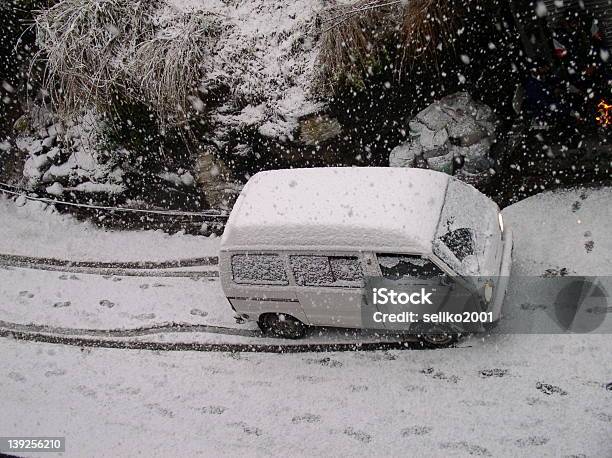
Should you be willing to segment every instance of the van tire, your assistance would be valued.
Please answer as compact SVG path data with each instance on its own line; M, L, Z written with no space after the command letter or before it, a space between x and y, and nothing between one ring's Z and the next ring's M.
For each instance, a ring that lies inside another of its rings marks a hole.
M299 320L290 315L284 314L269 313L261 316L258 321L258 324L261 330L266 334L270 334L276 337L291 339L301 339L305 334L306 330L306 326Z

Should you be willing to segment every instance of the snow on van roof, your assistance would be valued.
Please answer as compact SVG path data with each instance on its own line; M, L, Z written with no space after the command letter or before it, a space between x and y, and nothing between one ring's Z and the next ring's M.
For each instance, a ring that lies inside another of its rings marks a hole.
M261 172L253 176L244 188L231 213L221 243L221 250L240 249L294 249L381 250L430 252L445 196L449 176L435 171L410 168L318 168L281 170Z

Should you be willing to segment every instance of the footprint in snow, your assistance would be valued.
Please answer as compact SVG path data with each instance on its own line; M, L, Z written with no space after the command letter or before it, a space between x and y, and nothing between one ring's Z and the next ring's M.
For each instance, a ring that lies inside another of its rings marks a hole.
M57 302L53 304L53 307L56 308L61 308L68 307L72 304L71 303L70 301L66 301L62 302Z
M515 445L522 448L524 447L539 446L544 445L550 441L550 439L542 436L531 436L524 439L518 439L515 441Z
M21 374L17 372L10 372L6 375L12 380L18 382L22 382L26 381L26 377Z
M595 244L594 241L590 240L586 242L584 244L586 252L588 253L592 252L593 249Z
M439 445L441 449L448 449L455 450L474 456L492 456L491 452L487 449L479 445L473 444L468 443L464 441L458 442L452 442L442 443Z
M45 376L48 377L57 376L61 376L66 374L66 371L62 369L54 369L56 370L47 371L45 372Z
M207 406L201 407L201 408L197 410L203 414L214 415L219 415L223 414L226 410L226 408L222 406L218 406L212 405L214 406Z
M29 298L29 299L34 297L34 294L28 291L20 291L19 293L19 297Z
M231 423L230 426L236 426L241 428L246 434L250 435L261 436L263 433L259 428L251 426L243 422L239 422L235 423Z
M350 387L349 387L352 392L364 392L368 390L368 386L364 385L350 385Z
M308 423L316 423L320 421L321 417L318 415L307 413L302 415L294 416L291 421L295 424Z
M334 360L328 357L324 357L326 358L317 359L311 358L305 361L309 364L319 364L326 367L342 367L343 364L340 361Z
M564 396L568 394L566 391L561 388L557 386L545 383L540 382L536 382L536 389L537 389L547 395L558 394L562 396Z
M506 369L492 368L494 369L485 369L480 371L480 375L485 378L492 377L503 377L508 374L508 370Z
M195 308L190 311L190 314L195 316L206 317L208 314L208 312Z
M344 429L344 434L363 443L367 443L371 442L372 438L371 435L365 432L357 430L351 427Z
M416 425L417 426L413 426L406 428L401 431L401 435L404 437L417 436L421 436L429 434L432 430L432 428L428 426Z
M447 375L440 371L435 371L434 367L431 367L421 370L421 373L425 375L430 376L435 379L444 380L453 383L457 383L460 379L460 377L453 375Z
M99 303L99 305L107 308L113 308L116 304L110 301L105 299L106 300L101 300Z
M157 316L153 313L144 313L142 314L141 314L133 316L133 318L141 320L148 320L153 319Z

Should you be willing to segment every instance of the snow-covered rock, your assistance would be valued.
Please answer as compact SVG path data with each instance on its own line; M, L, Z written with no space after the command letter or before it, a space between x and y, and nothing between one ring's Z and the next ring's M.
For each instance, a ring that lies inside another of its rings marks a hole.
M49 194L56 196L60 196L64 193L64 188L59 182L55 182L54 184L46 188L46 192Z
M445 97L429 106L417 114L409 123L409 139L392 150L389 159L389 165L396 167L407 167L422 166L449 173L457 173L459 168L464 165L466 174L459 174L460 178L470 175L470 182L473 175L487 174L491 166L489 155L495 132L495 117L492 109L473 100L468 93L460 92Z

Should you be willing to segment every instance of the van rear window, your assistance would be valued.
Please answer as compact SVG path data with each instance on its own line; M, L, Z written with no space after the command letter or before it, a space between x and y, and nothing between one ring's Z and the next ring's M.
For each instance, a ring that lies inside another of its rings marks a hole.
M296 282L300 286L327 286L350 287L360 287L363 275L358 257L354 257L303 255L290 256L290 261Z
M272 254L237 254L232 256L232 272L234 282L240 284L267 285L284 285L288 284L287 275L284 262L280 256Z

